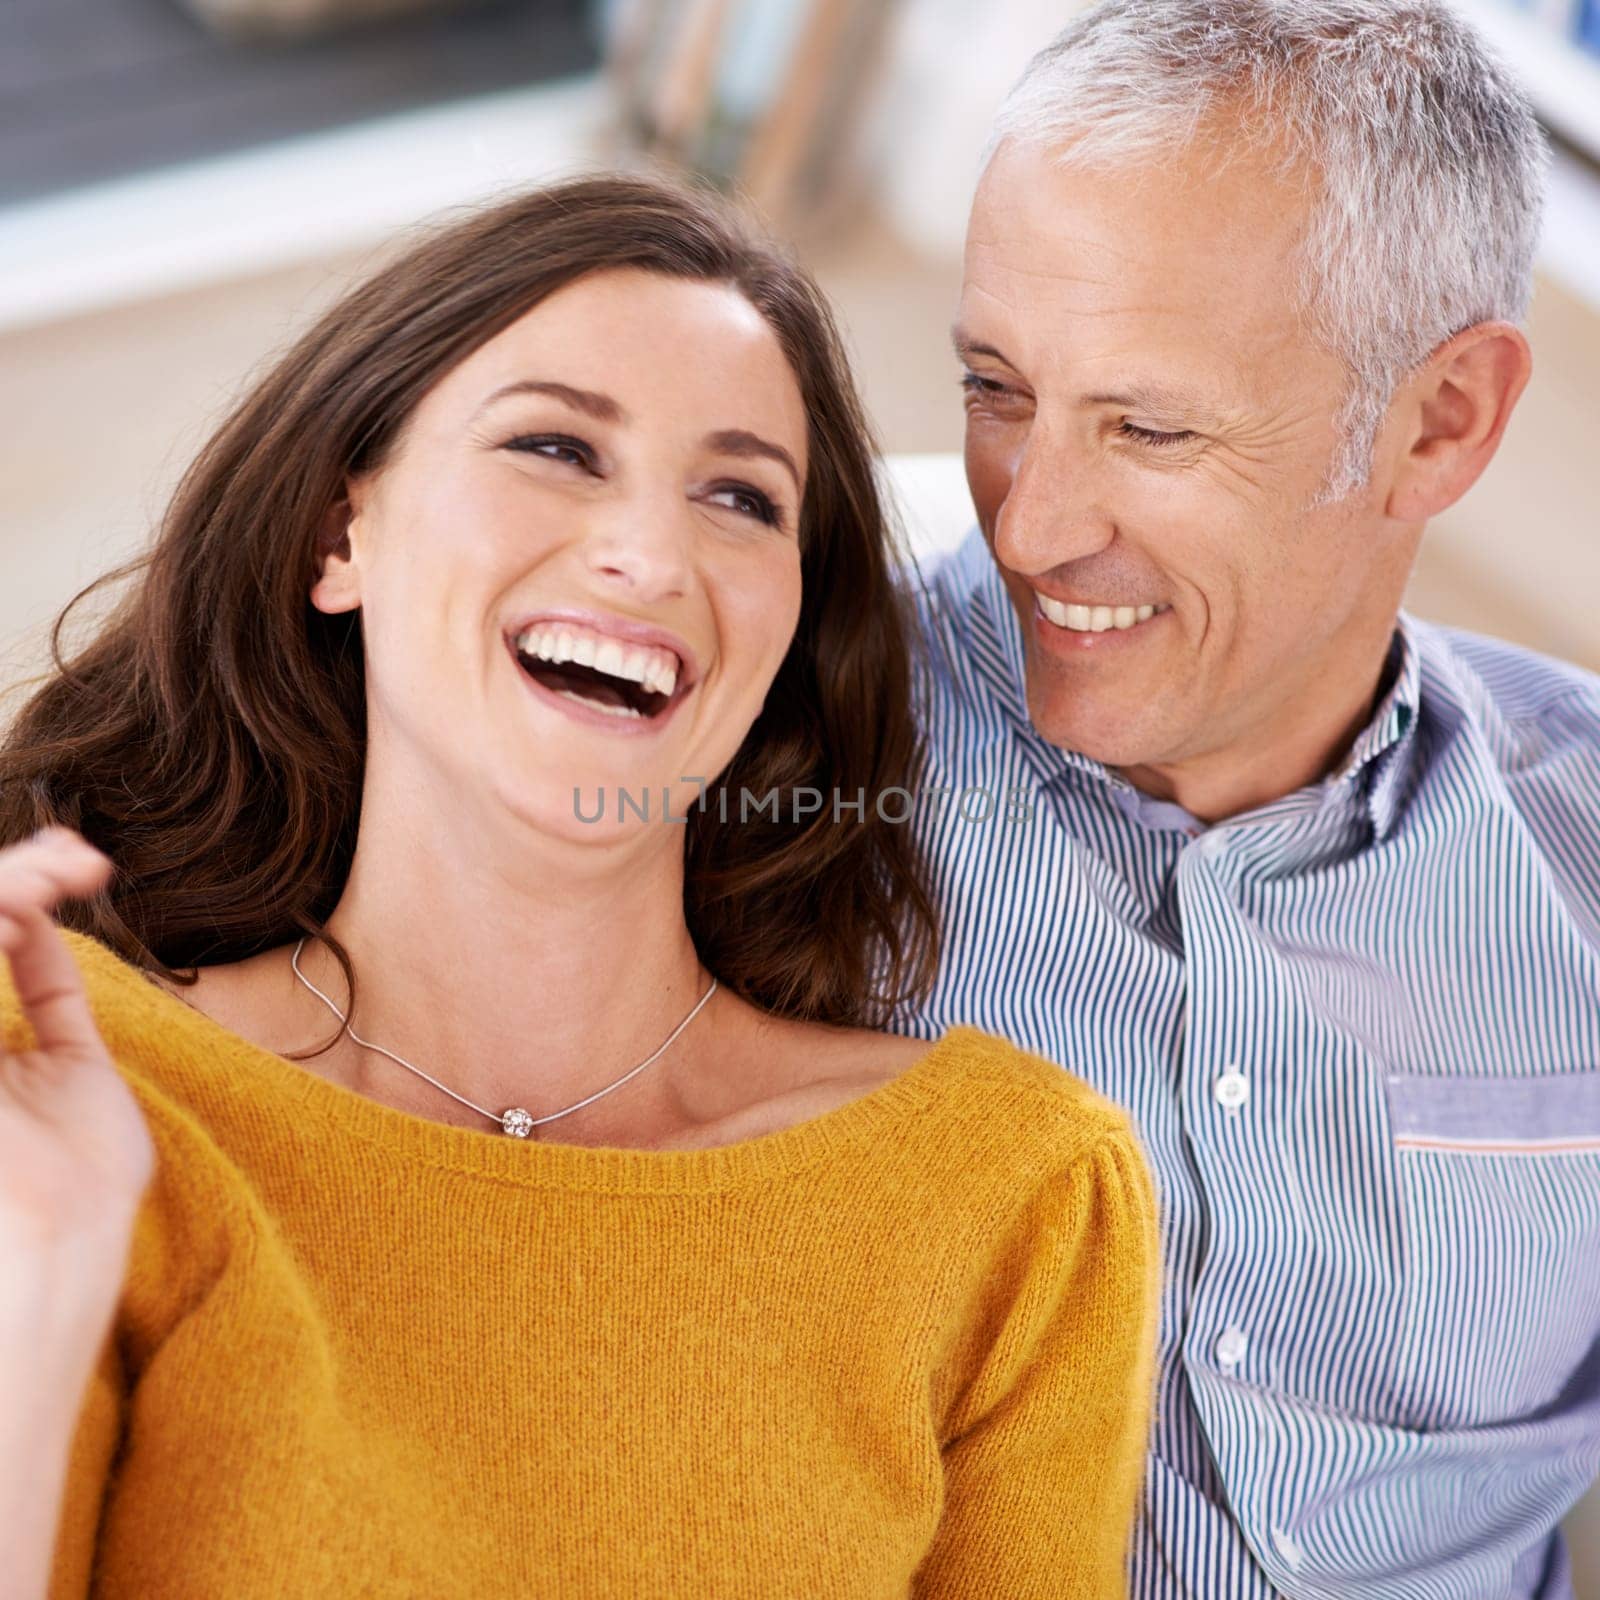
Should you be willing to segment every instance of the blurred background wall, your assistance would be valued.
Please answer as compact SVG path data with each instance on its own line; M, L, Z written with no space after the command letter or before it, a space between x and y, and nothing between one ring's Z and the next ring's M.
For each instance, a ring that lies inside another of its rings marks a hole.
M752 194L794 238L840 309L884 448L897 453L957 450L962 416L946 334L958 285L961 232L988 115L1028 57L1077 7L1069 0L487 0L11 0L0 22L0 541L0 683L12 683L42 658L44 624L81 583L142 545L182 467L250 374L413 221L526 182L648 150L703 168ZM1559 143L1554 196L1532 325L1539 371L1485 480L1431 531L1409 601L1421 613L1481 628L1600 668L1600 539L1595 538L1593 442L1600 419L1600 18L1598 0L1472 0L1469 9L1524 72Z
M248 379L351 279L383 258L409 223L544 178L649 152L700 168L754 195L798 245L839 308L883 447L895 453L958 450L963 416L946 332L955 304L964 216L989 115L1028 57L1077 9L1073 0L222 0L9 0L0 18L0 685L15 685L44 661L46 624L81 584L143 546L179 473ZM1523 74L1557 143L1554 188L1531 327L1539 369L1487 478L1431 530L1409 600L1420 613L1502 635L1600 670L1600 545L1594 516L1600 409L1600 0L1460 0ZM1582 1597L1600 1600L1600 1508L1594 1497L1572 1524ZM939 520L966 515L960 474L946 469L918 480L950 500Z

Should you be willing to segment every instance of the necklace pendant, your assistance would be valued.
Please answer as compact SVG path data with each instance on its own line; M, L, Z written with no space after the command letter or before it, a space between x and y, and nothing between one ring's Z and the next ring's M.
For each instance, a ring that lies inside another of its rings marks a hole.
M532 1135L535 1124L535 1120L529 1111L520 1107L513 1107L502 1113L500 1120L504 1132L511 1137L526 1139Z

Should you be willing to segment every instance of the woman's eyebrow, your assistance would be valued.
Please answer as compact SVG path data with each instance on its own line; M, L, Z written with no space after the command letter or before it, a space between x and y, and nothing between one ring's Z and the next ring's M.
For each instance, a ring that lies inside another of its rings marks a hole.
M802 488L800 472L792 455L782 447L746 430L726 430L708 435L706 442L710 448L722 454L738 457L753 457L773 460L785 467L798 489Z
M531 393L545 395L563 402L573 408L600 421L618 423L626 421L627 414L622 406L610 396L554 381L527 379L508 384L494 391L478 408L479 413L503 398L517 394Z
M527 379L506 385L494 391L479 407L479 413L501 399L515 394L534 393L549 396L601 421L621 423L628 419L625 409L610 396L554 381ZM782 447L746 430L735 429L717 432L707 436L706 444L712 449L724 455L770 459L782 465L794 481L797 489L802 488L800 472L792 455Z

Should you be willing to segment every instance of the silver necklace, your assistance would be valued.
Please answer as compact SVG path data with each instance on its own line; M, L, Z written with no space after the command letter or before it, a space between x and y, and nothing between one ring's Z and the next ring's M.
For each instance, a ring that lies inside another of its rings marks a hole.
M498 1114L480 1107L389 1050L360 1038L352 1029L348 1029L350 1038L360 1046L380 1053L429 1082L462 1104L497 1123L508 1136L527 1139L536 1127L581 1109L626 1083L660 1057L678 1037L709 1000L719 984L714 977L707 990L661 1045L650 1055L612 1083L564 1109L536 1118L524 1107L512 1107ZM290 961L297 980L326 1004L343 1025L347 1019L333 1001L305 977L299 966L299 956L306 940L304 936L296 946Z

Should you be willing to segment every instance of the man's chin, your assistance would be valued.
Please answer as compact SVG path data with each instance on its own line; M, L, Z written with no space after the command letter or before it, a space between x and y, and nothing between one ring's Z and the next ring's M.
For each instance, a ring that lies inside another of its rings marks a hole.
M1085 695L1066 696L1058 689L1040 695L1030 686L1028 697L1029 716L1036 733L1052 746L1079 754L1112 768L1138 767L1151 761L1154 742L1138 709L1129 706L1089 704Z

